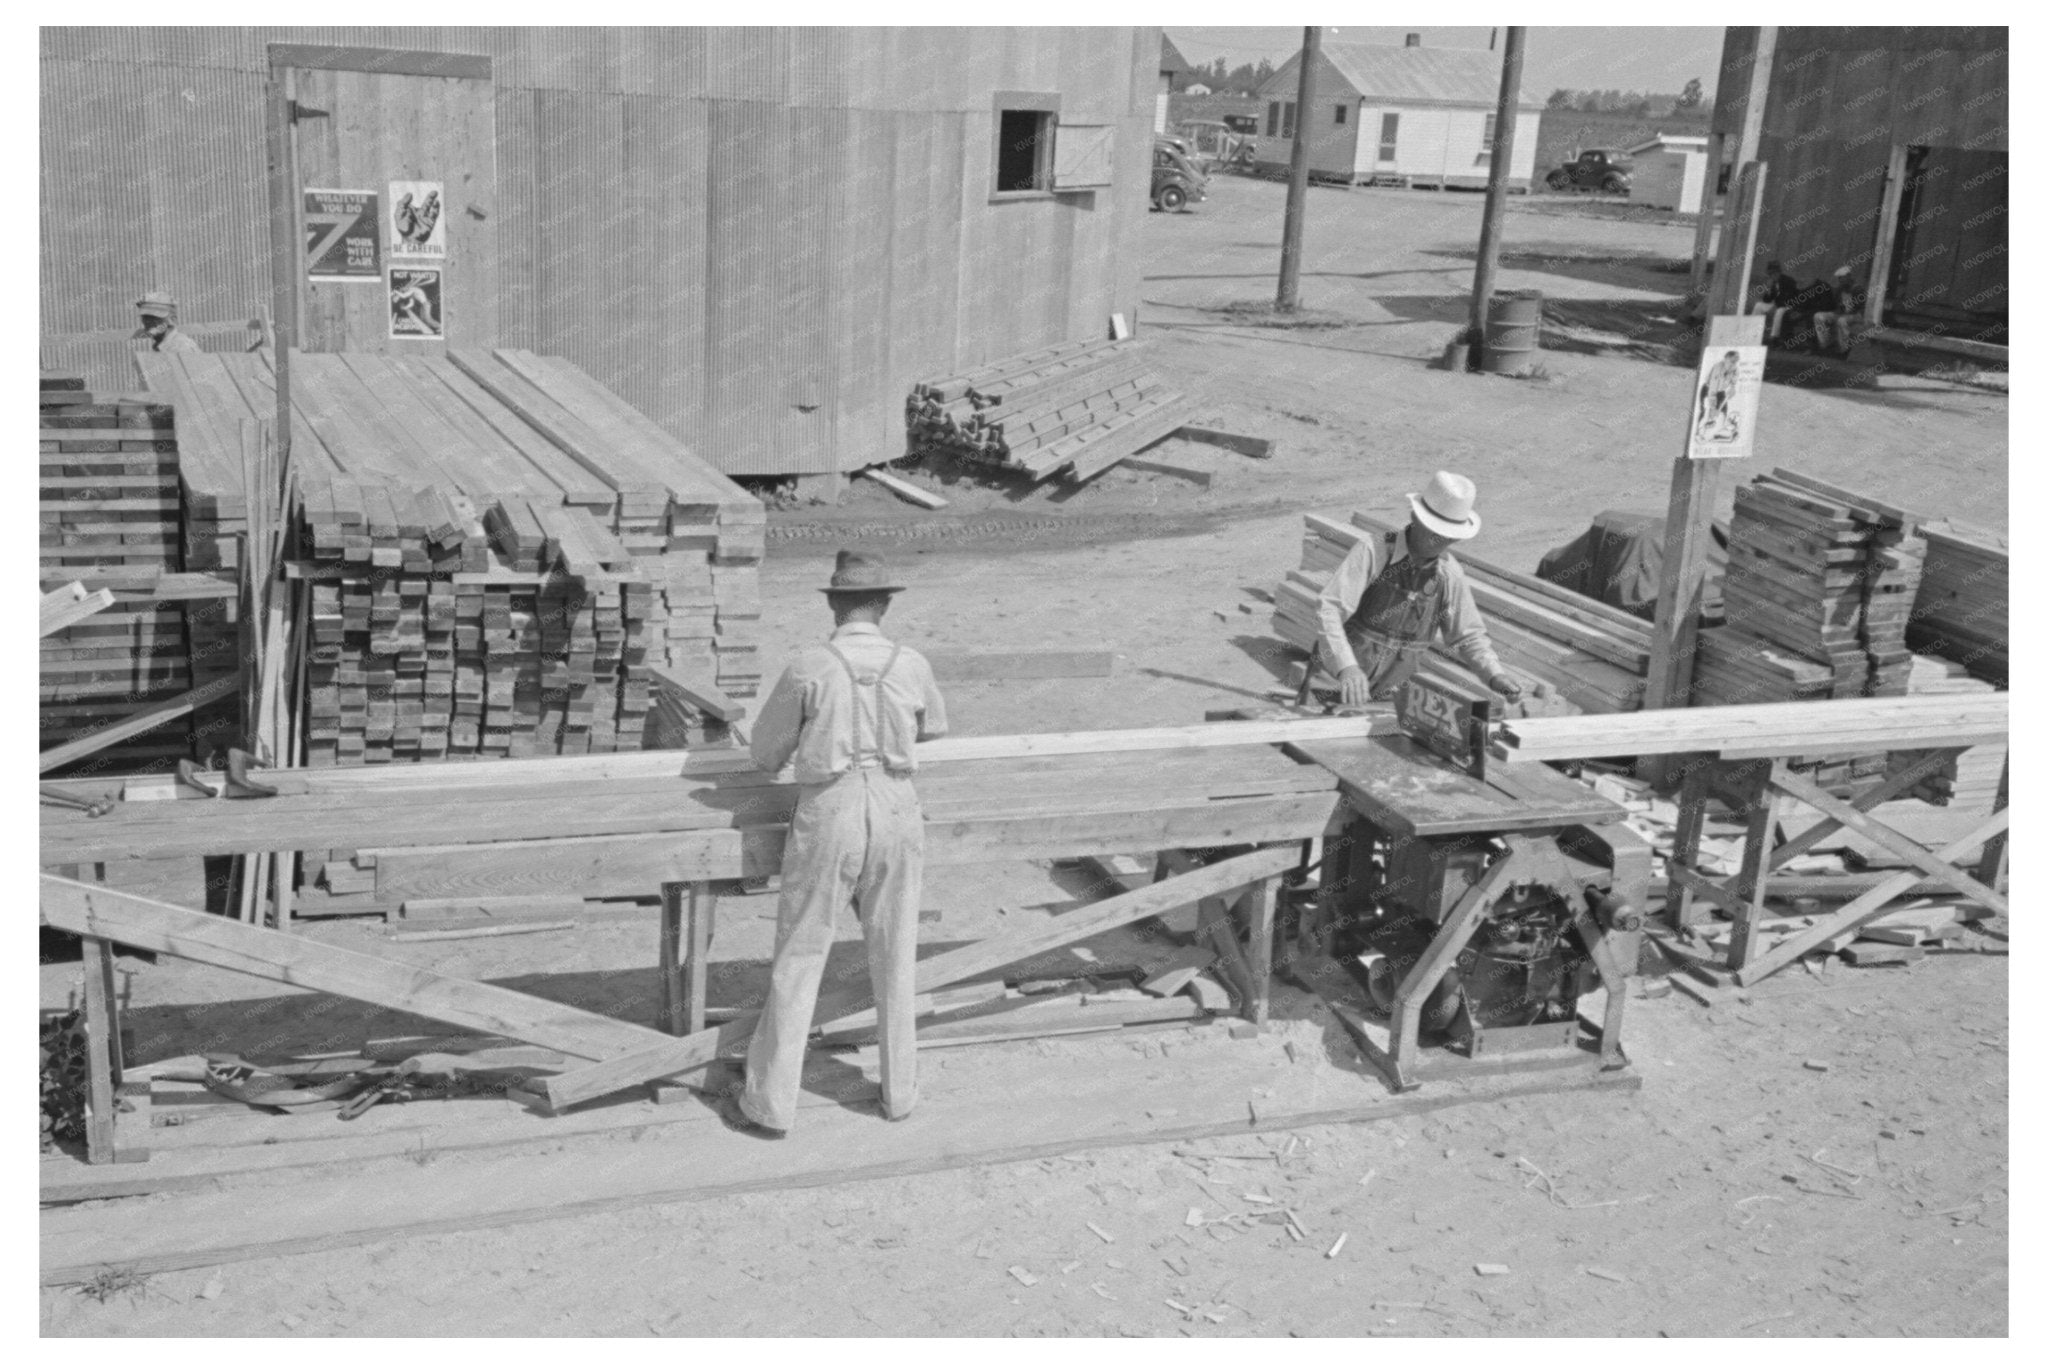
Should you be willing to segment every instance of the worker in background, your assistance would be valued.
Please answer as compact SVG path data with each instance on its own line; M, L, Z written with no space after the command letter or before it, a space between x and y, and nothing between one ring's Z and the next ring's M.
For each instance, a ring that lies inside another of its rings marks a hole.
M893 1121L908 1117L917 1097L914 1022L914 963L923 870L923 813L914 785L915 743L946 733L946 710L925 657L884 637L878 626L898 590L880 556L842 550L826 593L837 626L829 642L806 649L784 673L761 708L749 748L761 771L776 772L793 759L799 795L783 856L776 945L767 1003L748 1047L744 1085L721 1115L729 1126L754 1136L781 1137L793 1125L808 1033L840 910L851 903L862 924L879 1028L882 1115Z
M1411 521L1389 549L1380 536L1367 536L1355 546L1329 580L1319 598L1320 639L1316 661L1339 679L1343 705L1356 707L1371 701L1391 701L1416 670L1433 641L1441 634L1465 665L1484 679L1489 688L1510 701L1519 700L1523 689L1503 668L1492 647L1461 564L1447 551L1452 544L1473 538L1480 529L1472 480L1440 470L1420 495L1410 494Z
M140 328L135 339L148 341L152 350L160 352L198 352L202 349L194 339L176 327L177 305L171 294L160 290L151 290L136 301L135 306L140 317Z
M1784 272L1780 262L1773 260L1766 262L1765 279L1756 287L1752 315L1761 312L1766 316L1765 344L1773 344L1779 342L1786 314L1799 297L1799 287L1796 280Z
M1851 267L1844 265L1837 268L1813 318L1816 341L1820 349L1845 357L1852 347L1851 320L1860 315L1864 301L1862 291L1856 287Z

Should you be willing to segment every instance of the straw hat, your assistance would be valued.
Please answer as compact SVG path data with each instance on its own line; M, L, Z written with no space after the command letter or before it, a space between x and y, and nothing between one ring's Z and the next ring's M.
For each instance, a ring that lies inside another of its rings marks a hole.
M1421 495L1409 494L1409 500L1414 517L1428 529L1454 540L1470 539L1480 531L1481 521L1474 509L1477 488L1469 478L1445 471L1437 471Z

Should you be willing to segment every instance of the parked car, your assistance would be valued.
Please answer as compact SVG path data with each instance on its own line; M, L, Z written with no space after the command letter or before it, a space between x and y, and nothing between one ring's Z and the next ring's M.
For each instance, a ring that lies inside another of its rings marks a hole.
M1190 159L1176 139L1156 136L1151 187L1151 197L1154 207L1166 211L1179 211L1191 202L1199 202L1206 197L1206 176Z
M1186 120L1176 127L1174 140L1190 153L1190 159L1207 171L1219 165L1248 168L1253 162L1256 149L1255 139L1221 120Z
M1633 161L1624 153L1610 149L1590 149L1581 152L1577 158L1549 172L1545 184L1553 191L1578 190L1597 190L1604 193L1625 194L1629 192Z

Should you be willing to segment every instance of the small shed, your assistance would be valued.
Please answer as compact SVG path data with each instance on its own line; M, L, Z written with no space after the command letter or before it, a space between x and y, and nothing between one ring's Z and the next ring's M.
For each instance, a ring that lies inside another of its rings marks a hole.
M1424 48L1414 34L1404 47L1340 42L1322 44L1315 83L1315 108L1309 112L1309 168L1315 178L1353 184L1378 181L1444 187L1483 188L1487 182L1494 143L1501 65L1499 53L1477 49ZM1287 166L1296 125L1300 54L1296 53L1262 84L1259 93L1267 105L1258 165L1264 171ZM1509 184L1513 188L1528 190L1542 106L1524 98L1518 105Z
M1626 149L1634 163L1629 197L1636 203L1687 213L1698 213L1705 185L1707 154L1707 137L1659 133L1650 139Z

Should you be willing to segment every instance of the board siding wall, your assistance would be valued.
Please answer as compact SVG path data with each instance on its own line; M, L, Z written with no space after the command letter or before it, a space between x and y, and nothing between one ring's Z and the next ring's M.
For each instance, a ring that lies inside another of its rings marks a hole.
M1019 29L42 28L43 360L115 390L135 385L128 342L68 337L132 328L132 299L147 286L172 289L189 321L244 319L269 300L261 103L269 42L434 50L490 56L495 90L499 343L568 356L727 473L779 474L850 469L904 452L902 400L913 382L1051 342L1104 335L1110 311L1136 312L1158 29ZM1113 187L1091 193L991 205L988 125L996 89L1056 91L1068 120L1117 124ZM201 337L206 348L246 349L243 333Z
M1977 152L2009 151L2007 34L2003 28L1784 27L1779 28L1758 154L1770 166L1760 215L1758 259L1776 258L1801 282L1826 277L1839 265L1850 265L1860 283L1868 285L1891 145L1898 143ZM1983 220L1984 206L1959 185L1952 202L1935 203L1915 242L1916 251L1943 248L1959 262L1978 261L1976 267L1955 277L1948 291L1958 299L1989 298L1985 312L2005 312L2003 227ZM1731 27L1723 49L1721 90L1736 90L1746 79L1755 30ZM1732 135L1740 110L1725 103L1716 110L1714 132Z

